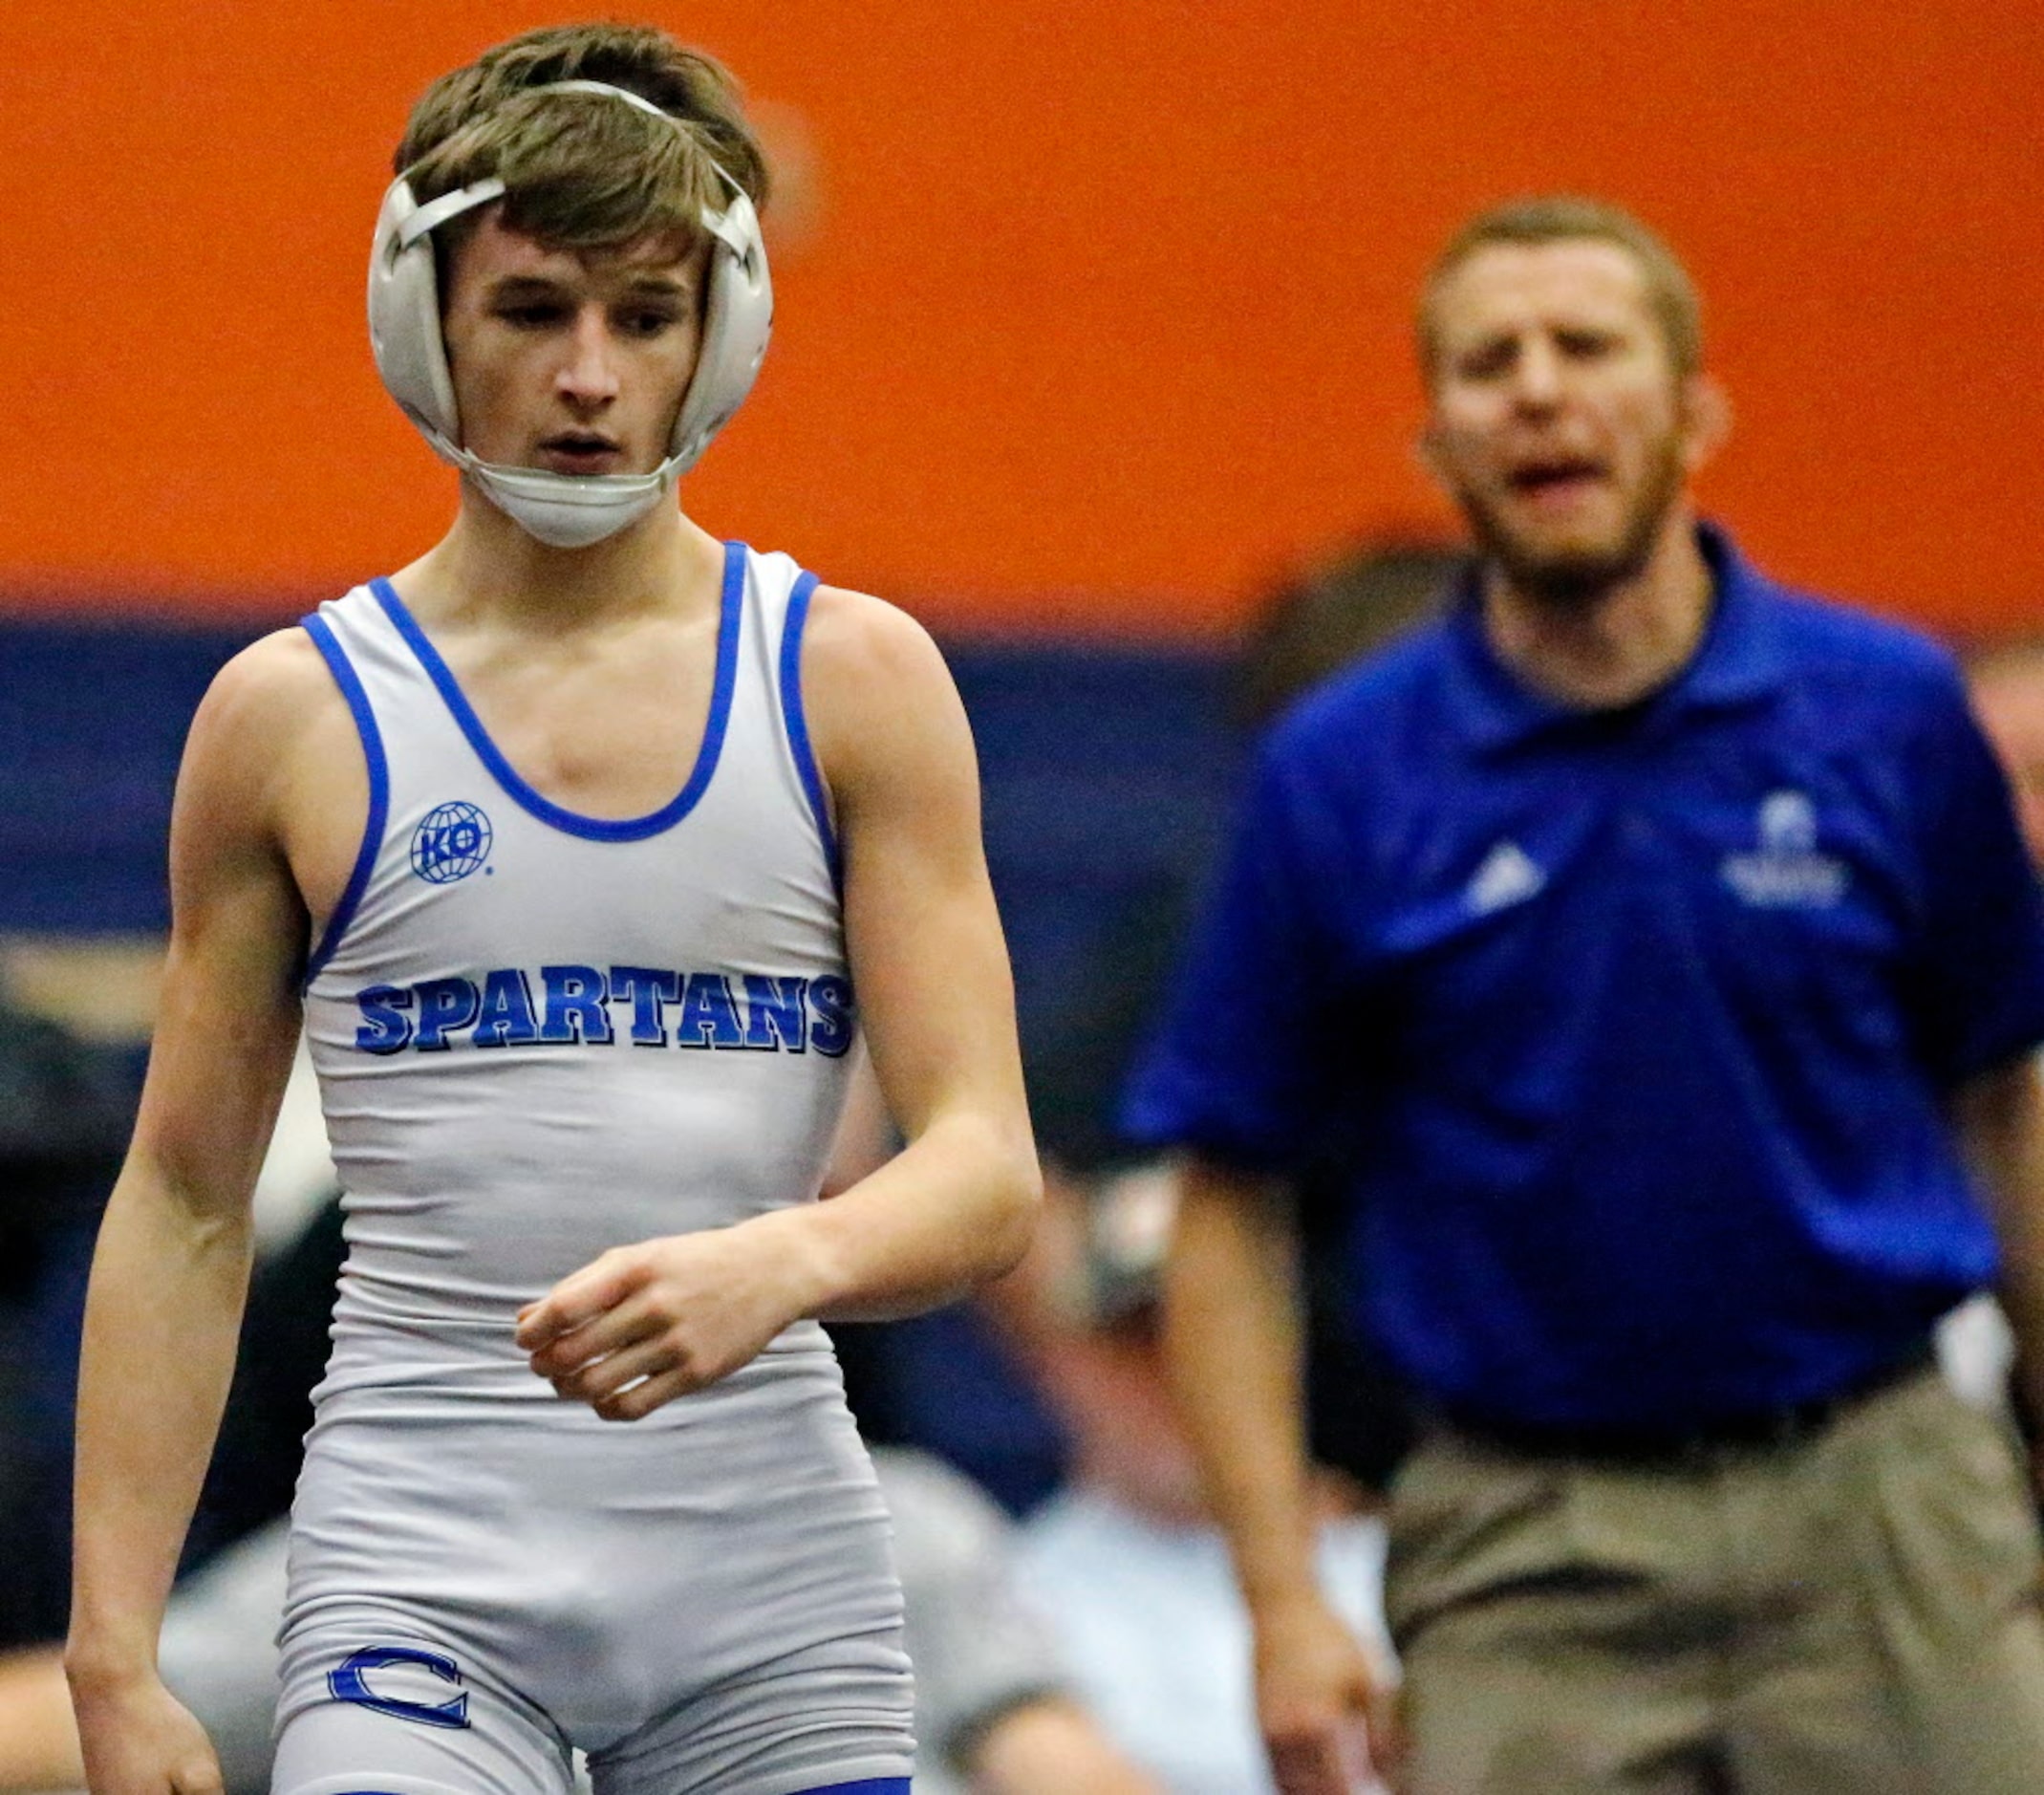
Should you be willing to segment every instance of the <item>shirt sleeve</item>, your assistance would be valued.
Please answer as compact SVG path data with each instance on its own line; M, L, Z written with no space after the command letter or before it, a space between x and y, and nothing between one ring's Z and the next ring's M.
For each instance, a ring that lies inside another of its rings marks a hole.
M2004 770L1974 718L1955 669L1949 670L1928 716L1915 786L1920 797L1926 898L1911 997L1921 1050L1933 1080L1948 1089L2044 1041L2044 888L2024 846Z
M1160 1027L1136 1064L1120 1112L1123 1133L1143 1148L1192 1147L1258 1169L1283 1170L1320 1115L1324 1096L1327 997L1337 957L1325 903L1336 882L1326 870L1333 834L1315 800L1310 778L1279 738L1266 741L1256 761L1228 847Z

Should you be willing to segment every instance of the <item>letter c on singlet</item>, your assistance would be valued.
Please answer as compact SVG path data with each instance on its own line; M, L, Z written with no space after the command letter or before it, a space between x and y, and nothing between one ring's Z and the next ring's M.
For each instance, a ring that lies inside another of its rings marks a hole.
M465 1693L438 1704L414 1702L376 1694L367 1683L366 1673L398 1663L422 1667L443 1681L458 1685L463 1681L458 1666L450 1657L420 1649L401 1646L378 1646L357 1651L327 1677L331 1697L400 1719L441 1728L464 1729L470 1725L467 1714L469 1697Z

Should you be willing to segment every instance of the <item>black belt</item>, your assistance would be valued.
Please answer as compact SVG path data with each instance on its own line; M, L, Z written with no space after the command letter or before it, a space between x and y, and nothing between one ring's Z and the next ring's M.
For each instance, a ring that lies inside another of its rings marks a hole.
M1448 1428L1480 1442L1528 1457L1646 1465L1694 1460L1731 1452L1786 1446L1814 1438L1856 1405L1925 1373L1937 1364L1935 1347L1927 1337L1898 1359L1884 1361L1835 1392L1773 1408L1739 1412L1675 1424L1525 1422L1449 1408L1435 1412Z

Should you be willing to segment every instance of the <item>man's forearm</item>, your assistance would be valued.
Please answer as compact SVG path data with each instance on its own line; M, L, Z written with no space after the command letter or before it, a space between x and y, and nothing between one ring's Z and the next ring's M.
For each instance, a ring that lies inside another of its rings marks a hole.
M214 1438L230 1379L250 1260L251 1233L245 1211L208 1210L179 1201L153 1167L131 1160L111 1200L96 1250L86 1312L79 1390L73 1620L66 1664L74 1676L118 1677L153 1665L162 1610Z
M1165 1344L1170 1379L1218 1521L1227 1534L1240 1582L1253 1611L1315 1592L1314 1536L1302 1413L1301 1343L1290 1211L1276 1185L1194 1159L1181 1172L1181 1199L1167 1277Z

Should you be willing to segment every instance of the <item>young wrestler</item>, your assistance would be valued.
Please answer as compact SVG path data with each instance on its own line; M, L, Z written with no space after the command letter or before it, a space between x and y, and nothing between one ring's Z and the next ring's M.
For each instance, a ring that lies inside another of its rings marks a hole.
M68 1656L94 1795L200 1795L218 1780L204 1737L153 1668L163 1598L225 1389L248 1257L247 1192L303 1017L347 1196L350 1254L295 1512L274 1787L286 1795L565 1792L576 1745L604 1795L906 1789L911 1694L884 1512L817 1318L902 1312L945 1300L1009 1265L1024 1244L1036 1187L1005 961L980 851L972 746L951 681L924 632L893 608L701 530L673 503L674 484L742 400L765 345L772 302L755 211L765 171L721 70L654 31L600 25L527 33L435 83L414 112L374 240L370 324L384 383L463 479L454 526L423 557L254 646L225 669L194 723L173 820L174 940L147 1092L93 1272L82 1390L75 1614ZM852 1044L862 1030L907 1150L828 1204L815 1199Z

